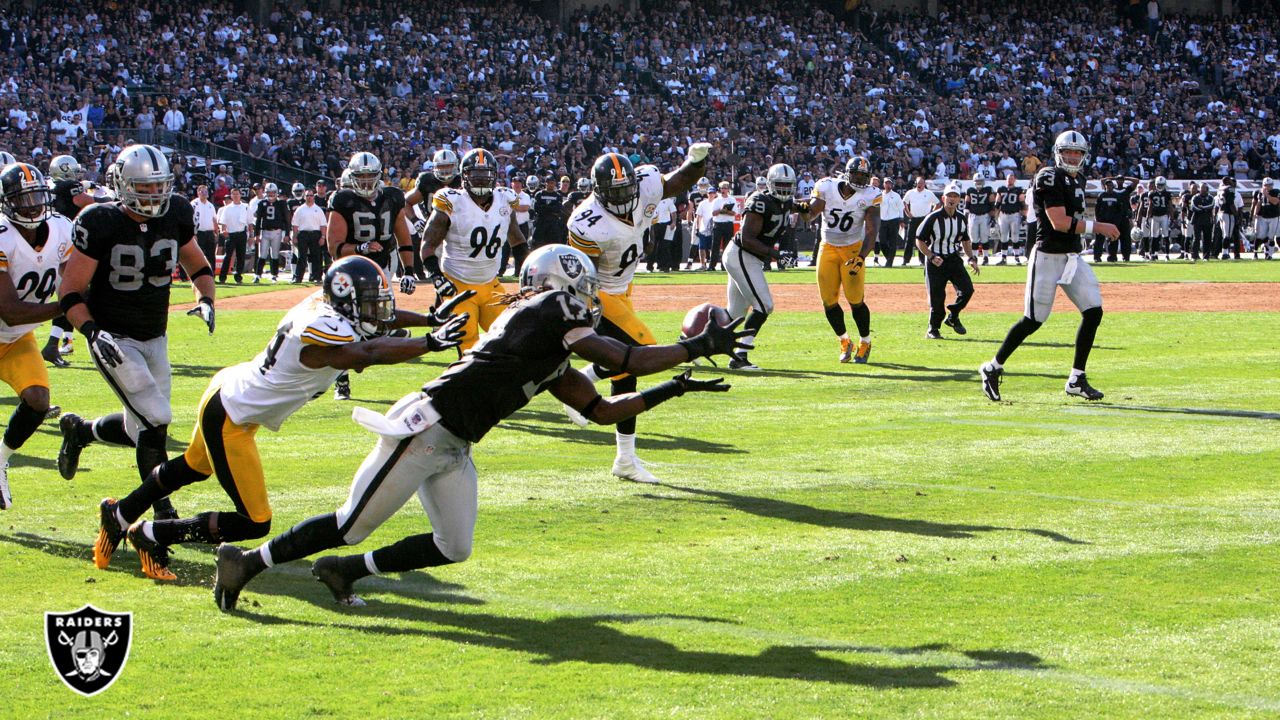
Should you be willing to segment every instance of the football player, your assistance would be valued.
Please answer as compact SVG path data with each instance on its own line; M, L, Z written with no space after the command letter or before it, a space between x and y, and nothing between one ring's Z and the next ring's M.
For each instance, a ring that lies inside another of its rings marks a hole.
M352 587L356 581L371 574L396 573L463 562L471 555L477 510L477 473L471 450L493 427L546 390L600 424L618 423L685 393L729 390L722 380L694 380L687 373L640 393L601 397L591 383L569 365L573 353L615 371L650 375L696 358L733 351L738 333L711 322L702 334L673 345L634 347L596 333L600 313L596 273L586 255L571 247L556 244L533 252L523 267L520 292L475 348L436 379L398 401L385 416L358 408L354 419L380 438L355 475L346 503L335 512L310 518L249 552L228 544L218 547L214 600L222 610L233 610L245 585L264 569L329 549L360 543L417 493L430 521L431 532L409 536L367 553L319 558L311 571L344 605L364 605Z
M1260 189L1254 193L1251 208L1255 224L1254 241L1254 257L1257 258L1260 250L1267 259L1272 259L1275 249L1275 241L1280 235L1280 191L1275 188L1273 178L1263 178Z
M871 168L867 158L855 155L846 164L844 177L824 177L815 186L804 215L805 223L821 215L817 278L820 296L828 323L839 338L841 362L868 363L870 350L870 312L865 303L865 258L872 252L881 199L880 191L870 186ZM839 300L842 289L860 336L856 351L847 331Z
M331 197L326 235L329 251L334 261L350 255L361 255L370 258L390 276L393 248L399 258L400 268L413 269L413 252L404 194L398 187L384 186L382 164L376 156L367 152L356 152L351 156L339 182L340 189ZM335 383L335 400L350 400L350 374L342 373ZM416 279L409 273L400 278L400 292L409 296L416 290Z
M476 148L465 154L460 164L461 189L445 188L438 190L432 198L433 210L423 234L423 265L440 298L447 298L462 290L474 291L473 297L458 308L469 316L459 351L463 353L476 343L482 330L486 330L505 308L500 301L506 292L498 276L501 247L504 243L511 246L517 268L522 264L528 252L525 239L514 219L517 202L515 193L509 188L496 186L497 164L493 154L487 150Z
M53 210L69 220L74 220L82 209L97 202L93 196L86 192L83 182L84 170L72 155L60 155L50 160L48 178L51 183ZM74 332L66 318L61 315L53 319L48 339L41 353L43 359L56 367L67 367L71 364L61 356L71 354L74 349Z
M796 173L790 165L780 163L770 167L763 178L765 189L753 192L744 203L744 212L740 231L723 253L722 261L728 275L727 309L732 319L747 318L743 327L748 333L742 340L747 347L735 353L729 361L729 368L739 370L760 370L748 358L748 352L754 348L755 337L772 311L774 303L765 275L765 270L771 260L780 260L781 254L777 246L784 238L790 226L793 213Z
M985 175L977 172L973 177L973 185L966 191L964 202L969 238L972 246L978 254L982 256L982 264L989 264L987 245L995 210L996 194L993 189L986 185Z
M62 444L58 456L58 470L65 479L74 478L82 450L95 440L135 448L139 478L145 480L152 470L167 459L165 444L171 416L170 399L171 378L167 338L170 287L175 266L181 263L191 280L198 303L187 315L198 315L212 335L215 326L213 273L194 239L192 205L173 191L174 178L164 154L150 144L125 147L115 161L116 201L96 204L82 211L73 224L75 249L67 263L59 289L60 305L70 322L86 337L92 360L123 405L123 411L87 422L73 413L61 417ZM167 499L155 505L158 517L176 517Z
M435 193L442 188L461 189L461 178L458 172L459 158L452 149L444 148L434 153L430 170L419 173L414 187L405 198L406 207L413 208L424 218L429 218L431 211L431 201ZM421 245L422 239L420 231L413 233L412 242L414 259L413 274L416 280L425 282L427 278L422 260Z
M600 278L602 313L600 334L630 346L654 345L656 341L648 327L636 316L631 300L632 278L644 251L645 232L656 219L658 203L663 199L687 192L705 172L710 143L694 143L689 148L686 160L677 170L664 176L652 165L633 166L629 158L618 153L606 153L596 160L592 169L592 194L572 211L568 226L569 244L591 257ZM635 452L636 420L629 418L617 423L615 434L617 451L611 472L617 477L637 482L654 483L659 482L644 466ZM593 365L580 371L592 382L611 377L613 395L635 392L637 385L634 375L614 372L602 365ZM570 420L585 426L586 415L569 412ZM566 405L566 411L575 410L571 405Z
M282 245L288 243L290 228L290 212L287 200L281 197L277 186L274 182L265 184L266 198L257 204L254 216L256 233L259 241L254 282L259 282L269 260L271 271L271 283L277 283L279 276L279 258Z
M10 386L19 398L0 443L0 511L13 505L8 476L8 460L35 432L50 410L49 375L36 344L34 330L41 323L62 315L58 304L49 301L58 285L60 273L72 250L72 222L65 217L50 210L50 193L44 177L33 165L15 162L0 169L0 379Z
M1157 260L1168 239L1170 231L1170 215L1173 204L1173 197L1167 188L1167 179L1163 176L1159 176L1154 179L1150 188L1142 197L1138 215L1139 223L1144 230L1143 256L1152 261Z
M138 553L144 575L157 580L177 579L169 567L169 546L182 542L216 543L261 538L269 532L272 515L255 437L260 427L278 432L286 419L312 399L326 392L340 372L402 362L427 353L456 346L466 317L447 317L457 302L440 307L438 317L397 310L386 273L368 258L350 255L331 266L325 277L323 289L310 295L286 314L266 348L250 361L224 369L214 376L199 403L195 430L186 453L158 466L137 489L119 501L104 498L99 507L100 528L94 551L95 566L104 570L121 539L126 536ZM182 488L215 475L235 507L230 511L202 512L189 519L139 521L148 506ZM438 330L421 338L387 337L390 330L415 326L438 326Z
M1014 247L1021 242L1021 228L1025 210L1025 193L1016 183L1016 179L1014 173L1007 173L1006 184L996 192L998 212L998 234L996 250L1000 257L998 265L1006 265L1006 254L1012 254Z
M1093 400L1102 399L1103 394L1088 383L1085 373L1087 361L1103 314L1100 288L1092 268L1080 257L1083 235L1092 234L1116 241L1120 231L1114 224L1084 219L1085 183L1081 173L1087 162L1089 143L1081 133L1068 129L1057 136L1053 148L1055 163L1040 170L1032 182L1032 205L1036 213L1034 244L1028 263L1028 278L1024 300L1024 316L1012 326L994 358L979 368L984 393L993 401L1001 400L1000 384L1004 364L1015 350L1049 318L1058 286L1082 313L1082 320L1077 334L1073 366L1065 387L1066 394Z

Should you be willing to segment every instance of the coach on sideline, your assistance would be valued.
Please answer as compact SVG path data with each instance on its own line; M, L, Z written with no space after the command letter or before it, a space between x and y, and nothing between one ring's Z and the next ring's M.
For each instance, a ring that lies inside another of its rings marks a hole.
M980 272L968 233L967 220L958 210L961 198L961 189L953 181L944 188L942 206L924 217L915 236L916 247L925 257L924 269L930 310L929 327L925 335L926 339L941 339L940 328L946 313L945 324L962 336L966 331L958 316L973 296L973 283L966 272L960 254L962 247L975 275ZM950 281L956 290L955 302L946 306L946 283Z
M893 181L886 177L883 181L880 210L880 218L877 243L879 249L886 259L886 267L892 267L894 259L897 253L897 246L904 220L904 202L902 198L893 188ZM910 258L910 236L908 236L908 243L904 255L904 266Z
M912 256L914 243L919 227L926 215L938 205L938 197L931 191L927 189L925 177L921 175L917 177L915 187L903 195L905 215L907 219L907 232L903 258L903 266L908 265ZM921 255L921 262L924 263L924 259Z

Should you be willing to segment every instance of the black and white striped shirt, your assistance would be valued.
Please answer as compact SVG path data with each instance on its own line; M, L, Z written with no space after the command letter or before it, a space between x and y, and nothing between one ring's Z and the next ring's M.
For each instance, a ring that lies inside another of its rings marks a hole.
M967 222L963 214L957 211L949 216L942 207L926 215L917 231L917 238L924 241L932 252L939 255L948 255L960 252L962 248L962 242L968 239Z

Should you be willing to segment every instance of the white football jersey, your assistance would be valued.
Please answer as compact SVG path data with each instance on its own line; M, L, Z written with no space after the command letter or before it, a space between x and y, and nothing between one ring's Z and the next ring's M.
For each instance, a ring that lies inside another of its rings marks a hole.
M39 251L32 247L6 216L0 214L0 271L8 274L17 292L17 300L34 303L48 303L54 295L60 283L60 266L71 255L73 223L62 215L53 213L37 231L37 240L42 242ZM34 323L10 326L0 320L0 344L12 343L37 327L41 323Z
M865 225L864 220L868 208L880 206L882 194L876 188L868 186L856 191L846 199L840 192L839 188L843 181L837 178L827 177L820 180L813 189L811 199L823 199L824 205L821 227L821 241L835 247L844 247L859 244L864 240Z
M219 374L222 402L229 418L237 424L258 424L277 432L286 419L314 397L325 392L342 371L328 366L314 369L301 364L301 352L307 345L338 346L354 342L359 339L351 324L324 301L322 291L317 291L290 310L279 324L275 336L267 347L252 360L222 370Z
M441 263L443 271L456 280L470 284L483 284L491 282L498 274L502 245L508 242L508 231L518 202L516 194L509 188L495 186L488 210L482 209L465 189L443 188L437 191L432 198L433 209L448 215L451 222L441 249Z
M607 211L593 193L575 208L568 222L569 244L592 257L596 261L601 290L611 294L624 294L630 285L636 268L644 250L644 233L656 220L659 203L663 200L664 186L662 175L654 165L642 165L635 170L640 187L639 202L629 218L620 218Z

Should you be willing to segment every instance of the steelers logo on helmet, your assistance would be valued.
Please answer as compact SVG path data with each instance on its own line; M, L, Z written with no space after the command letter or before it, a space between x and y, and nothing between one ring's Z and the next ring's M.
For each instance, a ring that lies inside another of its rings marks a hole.
M386 275L380 267L367 257L355 255L334 262L326 274L324 284L325 299L334 310L349 320L360 334L367 338L386 334L395 318L395 302Z
M464 155L460 164L460 172L462 179L462 183L468 192L477 197L484 197L492 194L496 181L496 162L491 152L480 148L476 148L469 151Z
M859 189L867 187L870 183L871 171L871 167L868 158L861 156L854 156L846 163L845 170L845 178L847 183L852 187Z
M331 284L331 289L332 293L335 297L344 298L350 297L355 291L355 287L350 275L344 272L339 272L334 274Z
M630 216L639 204L640 188L633 164L627 157L617 153L607 153L596 160L592 169L592 180L593 192L605 209L616 216Z

